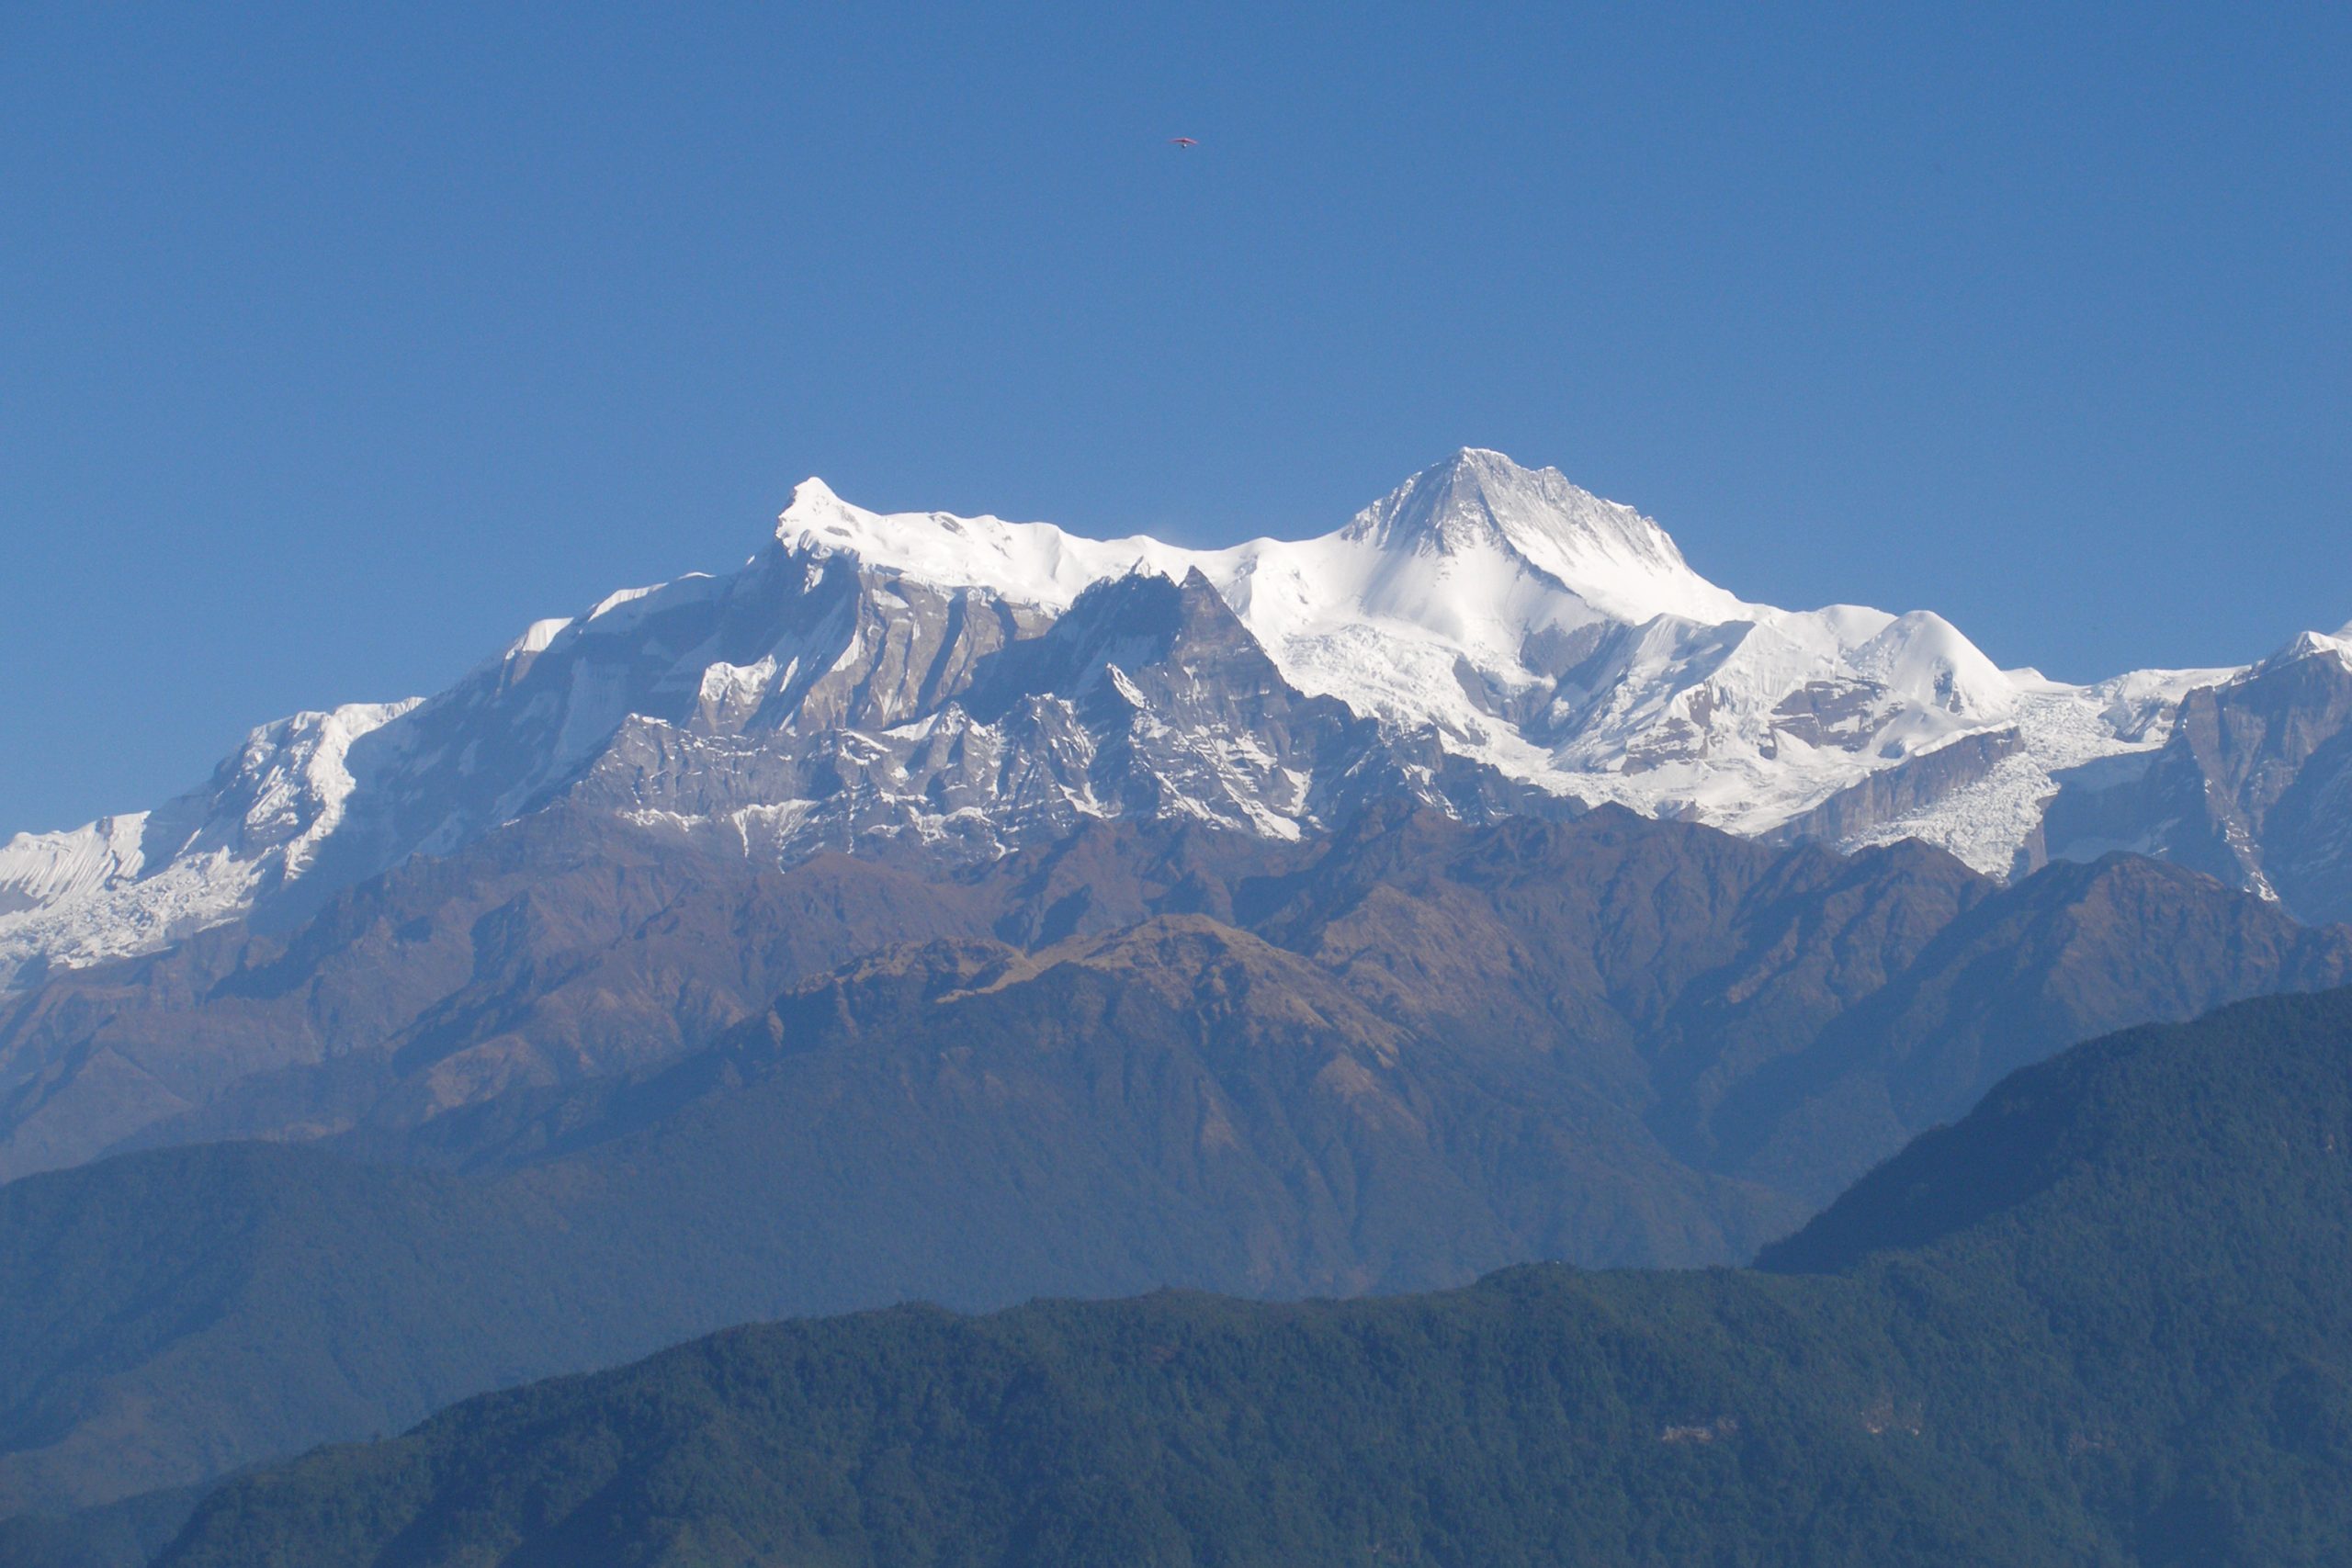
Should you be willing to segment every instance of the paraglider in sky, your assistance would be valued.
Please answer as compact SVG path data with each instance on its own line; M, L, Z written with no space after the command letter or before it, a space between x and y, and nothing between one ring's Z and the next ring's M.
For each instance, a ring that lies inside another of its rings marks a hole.
M1184 149L1190 149L1198 146L1196 140L1186 136L1178 136L1170 139L1170 144Z

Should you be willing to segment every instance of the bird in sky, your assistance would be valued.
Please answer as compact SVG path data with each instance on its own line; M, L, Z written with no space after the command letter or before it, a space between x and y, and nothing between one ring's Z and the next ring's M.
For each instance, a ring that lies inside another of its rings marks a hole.
M1186 136L1178 136L1170 139L1170 144L1184 149L1190 149L1198 146L1196 140Z

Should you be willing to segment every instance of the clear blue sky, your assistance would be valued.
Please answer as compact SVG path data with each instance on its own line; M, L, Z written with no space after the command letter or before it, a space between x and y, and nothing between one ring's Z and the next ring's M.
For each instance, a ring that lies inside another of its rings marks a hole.
M1419 464L1464 443L1500 447L1659 516L1700 570L1751 599L1939 609L1998 659L2081 679L2139 664L2236 661L2352 616L2352 6L2115 6L1289 7L1191 1L1105 7L6 6L0 33L0 832L148 805L198 780L247 726L295 708L436 689L530 621L635 583L740 561L808 472L865 505L974 510L1203 542L1329 528Z

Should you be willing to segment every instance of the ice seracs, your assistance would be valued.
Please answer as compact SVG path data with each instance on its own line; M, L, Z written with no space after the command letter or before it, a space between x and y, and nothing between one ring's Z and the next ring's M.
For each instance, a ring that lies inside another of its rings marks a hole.
M1499 453L1469 447L1421 471L1329 534L1191 551L1146 536L1095 540L1045 523L863 510L813 478L796 488L766 546L737 570L614 592L577 615L544 620L432 699L301 716L259 729L204 787L164 807L0 844L0 987L62 965L147 950L248 911L289 913L415 853L442 853L559 799L586 804L759 858L904 844L975 857L1092 815L1169 815L1284 836L1329 825L1379 788L1465 814L1613 803L1753 834L1808 835L1845 846L1917 836L1998 874L2056 852L2043 828L2060 794L2110 800L2169 746L2188 694L2241 679L2239 671L2143 671L2085 687L1999 669L1940 615L1838 605L1797 612L1748 603L1702 577L1653 520ZM2099 819L2065 842L2167 844L2164 831ZM2301 639L2278 658L2352 659L2351 627Z

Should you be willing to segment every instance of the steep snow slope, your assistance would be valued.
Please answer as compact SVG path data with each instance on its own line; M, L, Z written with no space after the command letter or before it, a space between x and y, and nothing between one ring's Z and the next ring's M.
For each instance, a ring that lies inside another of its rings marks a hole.
M2183 694L2236 671L2143 671L2085 688L1999 670L1940 616L1839 605L1800 613L1745 603L1698 575L1653 521L1495 453L1469 448L1414 477L1331 535L1194 552L1141 536L1095 541L1042 523L865 512L812 479L797 489L770 545L736 571L614 593L580 616L543 622L435 698L298 716L259 729L204 787L164 808L0 845L0 986L37 976L41 968L152 949L248 909L288 917L413 853L441 853L565 794L780 860L831 847L912 843L968 858L1094 815L1188 816L1282 835L1329 823L1384 789L1470 813L1607 801L1752 833L1805 834L1849 845L1919 836L2001 874L2040 860L2041 814L2066 773L2162 750ZM1188 585L1151 635L1095 624L1127 601L1094 599L1088 627L1046 636L1090 593L1138 573Z
M388 705L348 705L325 713L299 714L255 729L203 787L153 811L107 818L70 832L18 835L0 847L0 985L20 969L50 964L69 966L158 947L240 914L267 891L302 878L342 822L358 784L349 765L352 745L414 707L413 701Z

